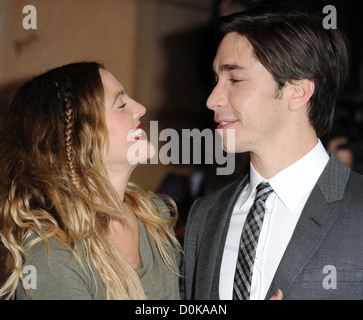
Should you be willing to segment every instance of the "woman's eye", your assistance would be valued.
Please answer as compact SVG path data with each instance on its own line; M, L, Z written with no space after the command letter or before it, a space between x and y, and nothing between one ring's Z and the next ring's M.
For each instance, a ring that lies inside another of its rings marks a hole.
M128 103L123 103L122 105L117 108L121 109L124 108L127 104Z

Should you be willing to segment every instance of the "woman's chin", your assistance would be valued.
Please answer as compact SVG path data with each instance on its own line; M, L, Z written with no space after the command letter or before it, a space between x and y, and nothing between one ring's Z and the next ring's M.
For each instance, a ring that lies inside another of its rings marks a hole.
M137 139L129 148L127 154L127 158L129 163L133 165L144 163L149 159L153 158L155 154L155 147L146 139Z

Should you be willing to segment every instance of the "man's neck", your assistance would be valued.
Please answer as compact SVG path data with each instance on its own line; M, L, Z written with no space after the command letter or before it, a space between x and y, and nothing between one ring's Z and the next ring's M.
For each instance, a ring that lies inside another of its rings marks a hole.
M318 143L317 137L303 144L299 143L293 146L285 144L281 144L277 147L264 149L259 152L250 152L251 162L256 170L260 175L266 179L269 179L298 160L300 159L313 149Z

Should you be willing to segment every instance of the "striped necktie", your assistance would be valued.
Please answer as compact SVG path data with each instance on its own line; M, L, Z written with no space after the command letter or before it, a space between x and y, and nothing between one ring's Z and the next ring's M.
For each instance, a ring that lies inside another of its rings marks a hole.
M249 300L250 296L251 283L254 263L258 241L264 218L265 212L265 204L267 197L274 191L268 183L261 182L256 188L257 192L254 202L247 216L242 232L240 243L235 275L233 289L233 300Z

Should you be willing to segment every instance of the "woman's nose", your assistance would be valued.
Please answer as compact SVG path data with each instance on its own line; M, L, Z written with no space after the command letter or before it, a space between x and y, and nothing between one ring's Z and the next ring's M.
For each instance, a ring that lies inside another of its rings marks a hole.
M135 118L139 119L140 118L146 113L146 108L140 103L134 100L135 104L135 110L134 114Z

